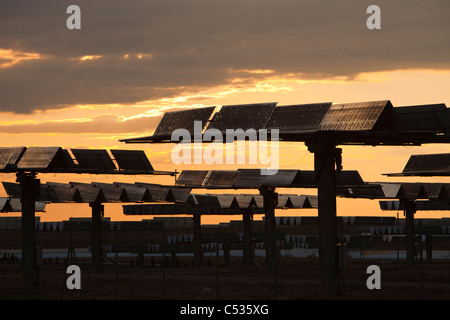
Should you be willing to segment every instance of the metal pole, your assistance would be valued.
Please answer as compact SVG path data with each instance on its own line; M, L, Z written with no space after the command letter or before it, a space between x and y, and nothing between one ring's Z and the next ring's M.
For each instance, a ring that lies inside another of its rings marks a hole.
M102 258L102 218L103 214L104 206L98 202L90 203L92 210L92 223L91 242L91 246L92 264L97 268L101 268Z
M406 245L407 263L410 267L414 265L414 234L415 236L414 225L415 204L414 200L403 200L406 222Z
M318 191L318 213L319 221L318 225L319 245L319 257L320 293L326 296L337 296L337 254L336 250L337 242L336 201L336 170L335 166L337 157L340 156L339 151L333 144L321 143L307 145L310 152L314 153L314 167Z
M201 215L199 214L195 214L193 215L194 227L194 236L193 240L194 244L194 267L198 267L202 265L202 257L201 236Z
M252 254L252 250L251 245L252 247L251 238L251 231L252 213L250 208L248 211L243 214L244 233L243 234L243 264L247 266L251 264Z
M40 184L40 180L36 179L36 173L30 173L18 172L16 181L20 183L22 190L21 205L22 203L22 251L23 273L23 279L25 284L32 290L34 285L35 275L35 205L37 189Z
M269 187L260 188L260 192L263 196L264 206L265 218L266 250L266 261L267 267L269 271L274 271L276 267L275 246L275 206L277 199L277 195L275 192L275 188Z

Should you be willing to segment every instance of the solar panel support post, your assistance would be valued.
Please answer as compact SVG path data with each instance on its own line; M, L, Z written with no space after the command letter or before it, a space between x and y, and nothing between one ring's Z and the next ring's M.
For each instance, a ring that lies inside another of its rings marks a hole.
M406 245L407 265L412 266L414 265L414 237L415 233L414 222L414 215L416 211L416 204L414 200L411 200L400 200L403 202L404 210L406 225Z
M24 283L32 289L34 284L36 267L35 250L35 203L36 197L39 193L40 180L36 178L36 172L18 172L16 175L17 179L16 181L20 183L22 190L21 205L22 203L22 251L23 277Z
M193 238L194 246L194 266L199 268L202 264L202 256L201 235L201 214L199 213L197 214L193 214L193 222L194 234Z
M265 220L265 227L266 243L265 241L266 249L265 247L266 262L268 270L275 273L276 267L275 240L275 207L277 203L277 194L274 187L260 187L259 190L261 195L263 196Z
M249 266L251 264L252 254L251 232L252 222L253 218L252 207L247 210L248 211L243 213L243 222L244 226L243 241L243 262L245 266Z
M101 267L102 259L102 218L104 214L104 206L100 202L96 201L89 204L91 208L92 212L92 220L91 243L91 247L92 263L94 267L99 268Z
M319 265L319 282L320 294L327 296L337 296L337 265L338 261L337 256L337 229L336 206L336 164L338 170L341 170L341 163L340 159L341 149L339 149L332 143L322 142L307 144L308 150L314 154L314 168L318 191L318 213L319 221L318 225Z

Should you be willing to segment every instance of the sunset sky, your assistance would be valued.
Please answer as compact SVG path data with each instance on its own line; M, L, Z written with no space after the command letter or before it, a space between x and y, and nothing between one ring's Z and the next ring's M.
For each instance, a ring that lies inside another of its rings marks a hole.
M174 166L169 155L173 145L123 144L118 139L151 135L165 111L214 105L275 102L279 105L325 102L339 103L378 100L390 100L394 106L444 103L450 107L450 0L398 0L394 1L328 0L226 0L103 1L14 0L0 2L0 146L60 146L64 148L116 148L145 150L156 170L200 169L206 166ZM384 177L383 173L400 172L411 154L449 152L447 145L428 145L420 147L343 147L344 170L358 170L365 181L450 181L445 178L401 179ZM280 143L280 169L313 169L313 157L302 143ZM173 178L41 175L42 182L134 181L173 183ZM396 215L395 212L380 212L378 201L338 199L338 215ZM49 205L46 213L40 215L42 221L52 221L91 215L89 205ZM381 30L370 30L366 27L367 7L376 3L381 9ZM81 30L69 30L66 26L67 6L77 4L81 10ZM120 205L107 205L105 215L115 220L140 219L149 217L124 217ZM317 214L316 210L292 210L279 213L285 215ZM419 214L415 217L431 217L450 216L447 212ZM315 194L315 190L279 190L283 192ZM0 174L1 181L15 181L15 175ZM238 166L228 165L219 168L234 169Z

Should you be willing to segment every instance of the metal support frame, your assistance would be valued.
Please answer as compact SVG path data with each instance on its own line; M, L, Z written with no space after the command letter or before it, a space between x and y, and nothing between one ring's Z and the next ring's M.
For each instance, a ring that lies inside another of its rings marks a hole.
M314 154L314 167L318 190L318 213L319 221L318 225L319 247L319 287L321 295L330 296L337 296L337 265L338 261L337 252L337 230L336 207L336 170L340 171L342 167L341 162L341 149L337 148L333 143L327 143L322 143L307 144L308 150Z
M261 187L259 190L261 195L263 196L264 207L265 217L265 223L266 243L265 241L266 261L267 267L269 271L275 271L277 266L276 263L275 240L275 207L277 204L277 194L274 187Z
M404 207L404 213L406 221L406 226L405 230L406 232L406 249L407 263L410 267L414 265L414 242L415 234L414 219L414 215L416 211L416 205L414 200L402 200Z
M91 247L92 263L95 267L100 268L102 261L102 218L104 214L104 207L101 203L97 202L93 202L88 205L92 208L92 220L91 243Z
M202 256L201 235L201 214L193 214L193 218L194 234L193 238L194 246L194 266L198 267L202 265Z
M253 217L252 209L250 207L247 211L243 213L243 222L244 226L243 241L243 264L247 266L251 264L251 261L253 257L252 253L251 230Z
M23 277L24 283L28 286L33 287L35 279L36 265L35 242L35 201L36 197L39 193L40 180L36 178L36 173L32 172L31 173L19 172L16 175L17 179L16 181L20 183L22 190L22 195L21 199L22 207L22 251Z

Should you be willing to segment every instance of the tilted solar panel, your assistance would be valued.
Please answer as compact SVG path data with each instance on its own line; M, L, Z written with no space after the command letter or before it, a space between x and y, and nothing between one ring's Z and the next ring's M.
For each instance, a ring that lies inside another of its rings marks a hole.
M392 104L387 100L385 101L375 101L354 103L336 104L331 105L329 109L323 118L319 126L319 131L368 131L373 129L375 125L379 120L382 113L386 108L393 108Z
M152 171L154 170L151 164L144 151L140 150L121 150L111 149L111 152L118 165L119 169L124 170L147 171Z
M0 149L0 170L2 170L8 167L9 166L15 166L22 155L25 151L26 147L3 147L1 148Z
M280 133L286 133L313 132L317 131L322 120L332 103L328 102L326 103L305 104L297 105L277 106L270 117L265 126L266 129L278 129Z
M208 175L205 179L204 185L207 187L232 187L239 173L238 171L230 170L211 170Z
M422 172L450 172L450 153L443 153L441 154L435 154L413 155L411 156L403 170L403 173Z
M71 149L71 150L75 157L78 163L80 168L85 169L99 170L104 171L109 171L117 169L111 158L106 150L96 149Z
M215 107L204 107L195 109L185 110L170 112L166 112L162 118L160 122L153 135L153 137L158 138L170 139L171 136L174 130L179 129L187 129L190 133L194 134L194 121L201 121L202 129L206 126L207 122L211 116L214 111Z
M208 174L209 170L183 170L178 177L176 181L177 186L178 185L191 186L202 186L203 182Z
M67 151L62 149L61 147L28 147L25 151L23 155L20 159L18 163L18 169L66 169L73 168L74 164Z
M259 130L264 128L266 123L269 119L277 103L259 103L253 104L231 105L222 106L219 112L215 114L208 128L209 129L216 129L222 132L226 132L227 129L240 129L244 130L251 129Z

